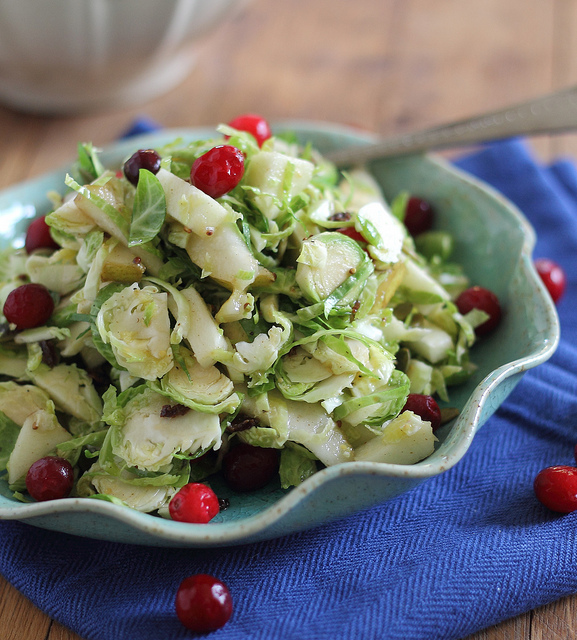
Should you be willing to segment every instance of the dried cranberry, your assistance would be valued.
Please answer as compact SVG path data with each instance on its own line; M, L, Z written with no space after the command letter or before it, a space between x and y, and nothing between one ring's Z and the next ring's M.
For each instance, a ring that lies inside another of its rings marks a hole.
M260 421L256 418L245 415L246 414L239 413L231 422L226 428L227 433L234 433L246 430L250 428L255 427L260 425Z
M161 406L160 417L165 418L171 418L178 417L184 415L190 411L190 408L184 405L180 404L175 404L173 405L169 404Z
M217 496L211 488L201 483L188 483L183 487L174 495L169 504L169 512L172 519L176 521L203 524L209 522L213 517L219 513L219 502Z
M53 456L48 456L38 460L32 464L27 473L25 480L26 487L29 494L37 501L44 501L64 498L68 496L73 488L74 478L74 472L70 463L64 458Z
M129 182L136 186L138 183L140 169L145 169L154 174L158 173L161 165L161 156L155 151L151 149L142 149L137 151L124 163L123 168L124 174Z
M244 173L244 154L238 149L230 145L220 145L213 148L195 160L191 169L191 183L196 187L213 198L218 198L232 190L240 181Z
M56 340L42 340L38 343L42 354L42 362L48 366L48 367L52 368L58 365L60 361L60 353L56 345Z
M431 204L426 200L416 197L410 197L407 203L405 212L404 223L411 236L416 236L432 228L434 219L434 210Z
M563 465L558 465L545 468L538 473L534 481L534 489L536 496L541 503L551 510L562 513L569 513L577 510L577 468Z
M191 631L198 633L203 633L217 630L226 624L232 613L232 599L228 588L223 582L207 574L198 574L189 577L182 581L176 594L175 607L177 616L182 624Z
M46 323L52 314L54 309L54 301L49 291L44 285L33 283L29 283L20 286L10 292L7 297L4 305L3 312L8 322L14 324L18 330L21 330L41 326Z
M541 258L534 261L535 267L544 284L555 303L562 297L566 287L566 276L564 271L558 264L551 260L546 258Z
M328 218L330 221L341 222L349 221L352 217L351 213L346 211L340 211L333 214Z
M259 115L255 114L247 114L236 117L228 123L232 128L252 134L256 140L259 147L262 147L263 142L271 137L272 133L269 125L267 121Z
M264 487L275 475L278 471L279 465L279 453L277 449L257 447L241 442L234 447L223 457L222 470L225 481L232 490L239 492L253 491Z
M45 216L42 216L32 221L27 230L25 241L25 248L27 253L29 254L38 249L58 249L59 247L57 243L52 238L49 225L46 223Z
M428 395L412 393L408 395L403 411L410 411L421 417L422 420L430 422L433 432L437 430L441 424L441 411L437 402L432 396Z
M457 298L456 303L459 312L464 315L475 308L488 314L489 318L483 323L475 328L475 333L479 336L484 335L494 330L498 325L501 319L501 309L499 301L496 295L491 291L483 287L475 286L462 292Z

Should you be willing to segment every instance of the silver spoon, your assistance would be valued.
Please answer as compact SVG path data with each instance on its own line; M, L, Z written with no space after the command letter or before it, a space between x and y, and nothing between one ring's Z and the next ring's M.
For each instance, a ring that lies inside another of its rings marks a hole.
M560 133L577 129L577 87L572 87L505 108L452 123L431 128L412 133L398 135L378 141L373 144L340 149L327 154L328 158L340 167L363 163L367 161L433 150L437 150L517 136Z

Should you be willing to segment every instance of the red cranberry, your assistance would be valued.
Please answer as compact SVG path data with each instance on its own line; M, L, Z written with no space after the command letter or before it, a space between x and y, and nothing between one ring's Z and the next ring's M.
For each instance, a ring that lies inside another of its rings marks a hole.
M4 305L3 312L8 322L14 324L18 330L32 328L44 325L48 320L52 314L54 309L54 301L49 291L44 285L33 283L29 283L20 286L10 292L7 297Z
M428 395L412 393L408 395L406 403L403 409L410 411L421 417L422 420L429 421L431 424L433 432L437 430L441 424L441 412L437 402L432 396Z
M253 491L264 487L275 475L278 471L279 465L279 453L277 449L257 447L241 442L229 451L224 457L222 463L223 476L228 486L233 490L239 492Z
M37 249L58 249L59 247L50 234L50 228L45 220L45 215L32 221L27 230L25 242L25 248L27 253L30 254Z
M367 245L367 242L363 236L353 227L343 227L336 230L336 231L343 234L356 241Z
M52 456L48 456L38 460L32 464L27 473L25 480L27 491L36 501L44 501L64 498L68 496L73 488L74 478L74 473L71 464L64 458Z
M219 513L220 508L218 498L211 488L201 483L189 483L183 487L174 495L169 504L169 512L172 519L176 521L192 523L206 523Z
M232 613L232 600L229 590L225 584L212 576L205 574L197 574L184 579L178 589L175 602L176 613L181 623L190 630L197 633L203 633L217 630L225 625Z
M146 169L154 174L158 173L161 165L161 157L157 152L151 149L142 149L137 151L124 163L123 168L124 174L129 182L136 186L139 179L139 169Z
M433 224L434 216L434 211L432 205L426 200L416 197L410 197L407 203L405 212L404 223L408 231L413 237L431 229Z
M494 330L499 324L501 317L501 309L499 301L496 295L491 291L482 287L474 286L462 292L457 298L456 303L459 312L464 315L473 309L477 309L483 311L489 315L489 318L475 329L475 333L479 336L484 335Z
M272 133L268 122L260 116L256 114L246 114L237 117L228 123L232 128L252 134L255 138L259 147L262 147L263 142L271 137Z
M558 264L551 260L546 258L542 258L535 260L534 264L537 271L555 303L562 297L566 287L566 276L564 271Z
M191 183L196 187L213 198L219 198L233 189L240 181L244 173L244 154L238 149L230 145L218 145L195 160L191 169Z
M538 473L534 481L534 490L538 500L550 510L562 513L569 513L577 510L577 468L562 465L548 467L542 470Z

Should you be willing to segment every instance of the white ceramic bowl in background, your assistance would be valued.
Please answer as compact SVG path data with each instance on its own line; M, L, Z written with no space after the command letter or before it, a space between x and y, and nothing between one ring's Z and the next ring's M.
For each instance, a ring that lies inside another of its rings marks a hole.
M0 101L16 109L45 114L70 113L126 104L139 104L162 94L181 82L194 64L195 43L221 23L232 18L248 0L0 0Z

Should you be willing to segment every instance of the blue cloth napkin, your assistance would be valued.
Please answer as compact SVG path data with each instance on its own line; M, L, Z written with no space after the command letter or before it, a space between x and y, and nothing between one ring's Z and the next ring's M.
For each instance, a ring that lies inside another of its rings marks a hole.
M192 637L174 615L174 597L181 579L198 572L214 574L228 584L234 600L234 613L226 626L213 634L215 638L263 640L355 640L359 639L452 640L577 591L577 513L561 516L547 511L534 497L532 485L536 473L547 465L573 463L573 449L577 437L577 170L568 160L540 167L522 141L514 140L492 145L458 162L461 167L491 183L519 206L535 227L539 238L534 257L552 257L564 267L569 279L568 290L558 306L562 327L562 341L552 360L528 372L498 412L481 429L464 459L454 468L398 498L336 523L268 542L235 548L207 550L155 549L93 541L38 529L18 522L0 522L0 572L41 609L87 640L174 640Z

